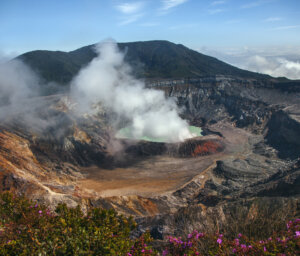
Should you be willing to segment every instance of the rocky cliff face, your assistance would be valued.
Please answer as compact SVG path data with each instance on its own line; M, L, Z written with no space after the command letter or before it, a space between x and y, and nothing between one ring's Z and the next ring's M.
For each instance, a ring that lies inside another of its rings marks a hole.
M227 120L231 123L240 128L244 128L255 134L262 134L266 140L267 143L279 151L280 157L291 158L295 158L299 157L299 111L299 84L295 82L293 88L287 83L282 83L257 80L244 80L227 77L212 77L203 79L191 79L167 81L161 81L158 83L152 83L148 86L159 88L165 90L168 96L177 98L180 105L185 108L184 116L188 116L192 121L208 125L223 120Z
M100 107L97 115L75 117L69 97L62 95L57 95L46 98L48 103L38 110L50 119L54 115L59 121L49 125L41 131L36 131L23 124L20 116L12 117L9 122L1 124L0 135L0 189L17 191L26 194L34 199L54 204L63 201L71 205L80 204L84 207L90 205L113 208L122 213L134 215L140 224L140 230L149 229L156 238L162 238L166 235L190 231L195 228L207 228L224 223L241 211L249 217L263 209L274 207L274 212L289 208L289 213L299 214L300 176L300 86L297 82L286 85L277 81L268 81L217 76L198 79L189 79L148 81L147 86L165 91L166 95L177 98L179 106L183 107L182 116L192 124L203 127L206 136L179 144L135 142L115 139L113 129L110 125L110 114Z
M261 81L214 77L190 81L186 80L161 81L148 85L164 90L168 96L177 98L180 105L185 108L184 116L189 116L190 120L196 124L202 125L215 134L221 134L226 142L226 155L215 159L216 160L209 168L204 171L205 175L196 177L189 184L173 193L170 200L185 198L185 203L174 214L152 219L148 219L143 222L147 228L151 228L154 235L161 238L165 234L180 234L190 232L195 228L205 230L238 217L238 211L244 212L246 220L254 207L258 212L267 210L273 208L273 213L281 212L284 207L287 215L292 212L299 214L299 201L300 189L299 176L300 172L299 163L300 150L299 145L300 126L299 119L300 114L299 87L292 87L271 83L265 83ZM154 223L158 223L155 227Z

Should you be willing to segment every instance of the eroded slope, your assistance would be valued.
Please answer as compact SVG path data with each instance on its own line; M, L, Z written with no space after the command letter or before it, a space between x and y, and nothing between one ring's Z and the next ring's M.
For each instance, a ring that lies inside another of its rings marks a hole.
M110 125L111 114L100 107L97 115L91 116L83 115L78 117L72 110L73 103L66 95L46 96L46 103L37 110L46 122L55 119L42 129L34 129L22 120L22 113L9 119L1 125L0 136L0 190L14 190L36 199L55 203L63 201L71 205L79 204L86 206L90 204L107 208L113 208L124 214L131 214L139 218L142 227L150 227L158 238L182 229L175 220L184 213L186 219L195 217L194 221L189 221L189 228L197 227L199 220L206 220L207 226L210 222L208 216L212 216L217 211L220 219L226 220L226 214L220 214L239 204L240 200L246 200L250 210L252 202L263 197L272 198L278 201L278 206L283 207L288 203L295 205L295 212L299 211L297 204L299 197L299 149L300 123L299 92L295 90L289 91L289 87L283 89L275 84L264 84L264 81L236 79L225 77L207 78L200 80L161 81L147 85L165 91L168 96L177 98L179 105L186 107L183 117L189 120L190 124L202 127L206 135L200 139L170 146L163 143L133 142L115 139L113 134L117 131Z

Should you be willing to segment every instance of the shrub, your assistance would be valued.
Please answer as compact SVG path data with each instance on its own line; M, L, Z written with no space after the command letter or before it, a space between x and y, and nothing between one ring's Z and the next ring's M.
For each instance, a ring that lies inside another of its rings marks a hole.
M169 237L161 253L156 252L150 244L152 240L148 231L135 240L129 236L137 225L131 217L127 218L118 214L113 210L106 210L92 207L85 215L79 207L69 208L64 204L58 205L55 212L51 212L46 206L35 203L22 196L17 197L9 193L0 193L0 255L76 255L153 256L162 255L166 256L211 255L263 255L276 256L299 255L300 245L300 219L288 222L285 230L275 233L271 236L261 240L250 239L242 234L238 234L233 240L231 236L220 234L206 234L195 231L187 235L186 240L179 237Z
M64 203L57 206L55 213L51 213L49 209L45 206L37 204L22 197L15 197L9 193L4 193L0 195L0 206L1 218L0 225L1 229L0 240L0 254L3 255L125 255L136 242L129 237L131 231L135 228L136 224L132 218L126 218L118 214L113 210L106 210L95 208L88 211L85 216L79 207L73 208L68 208Z
M276 256L299 255L300 249L300 219L296 219L295 221L289 221L287 224L287 229L278 234L275 233L270 237L266 239L257 241L251 240L242 234L238 234L236 238L232 240L225 238L223 234L209 235L195 231L188 235L187 240L182 240L181 238L169 237L169 242L164 250L162 255L167 256L178 256L201 255L253 255L251 256L263 255Z

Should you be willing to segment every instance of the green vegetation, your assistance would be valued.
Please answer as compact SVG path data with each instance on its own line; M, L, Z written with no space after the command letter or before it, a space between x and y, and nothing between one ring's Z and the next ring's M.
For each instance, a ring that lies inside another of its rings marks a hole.
M147 41L145 42L119 43L118 45L121 50L126 52L125 61L129 63L133 68L133 72L135 76L145 78L172 78L195 77L221 75L229 75L247 78L256 78L260 79L269 78L269 76L243 70L225 63L217 59L192 50L182 45L173 43L166 41ZM96 55L93 49L94 45L90 45L70 52L52 51L31 51L16 58L22 60L40 74L42 78L49 82L52 81L62 84L68 84L81 68L88 64Z
M165 139L167 138L157 138L145 136L139 137L137 138L133 135L131 130L130 127L125 127L121 129L120 129L116 135L117 138L126 139L142 140L146 141L155 142L162 142L160 143L169 142ZM197 136L202 136L202 130L200 127L190 126L189 127L189 131Z
M161 246L160 253L152 248L151 244L152 240L148 232L137 239L131 239L130 235L137 225L131 217L127 218L119 215L115 211L96 208L88 209L85 215L79 207L69 208L64 204L58 205L55 212L51 212L46 206L40 205L21 196L15 196L10 193L0 193L0 255L97 255L152 256L163 255L167 256L210 255L282 255L299 255L300 245L300 219L289 221L283 230L258 241L250 239L245 234L237 234L235 238L229 238L218 232L214 234L206 234L196 231L191 232L184 240L180 237L169 237L165 244Z
M207 235L203 233L200 233L196 230L189 234L188 233L187 239L182 240L181 238L169 237L169 243L167 248L163 251L162 255L166 256L199 255L238 255L242 256L249 255L254 256L263 255L276 256L299 255L300 243L300 219L296 219L295 221L289 221L287 224L287 229L278 234L274 234L266 239L255 241L250 239L241 233L237 234L236 238L232 239L228 239L222 234L218 233L214 235Z
M136 226L132 218L126 218L118 214L112 210L104 210L97 208L90 209L85 216L79 207L72 209L63 204L58 205L54 214L43 205L39 205L22 197L16 197L8 193L3 193L0 197L0 208L1 218L0 225L1 229L0 240L0 255L125 255L136 242L129 237L130 233Z

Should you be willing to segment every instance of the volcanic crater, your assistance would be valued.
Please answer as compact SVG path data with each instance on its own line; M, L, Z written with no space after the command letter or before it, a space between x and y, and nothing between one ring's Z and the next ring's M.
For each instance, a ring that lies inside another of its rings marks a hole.
M164 192L175 190L191 180L200 173L201 167L205 169L207 165L203 162L210 162L207 160L214 157L211 155L220 155L224 150L225 146L223 138L217 135L208 135L206 136L200 136L180 142L173 143L126 139L117 139L119 144L119 150L107 155L100 166L86 167L81 169L86 178L80 182L82 189L87 189L92 190L102 197L121 196L131 195L148 196L158 195Z
M117 130L112 124L114 116L100 104L95 115L78 115L72 110L75 104L66 93L29 98L16 115L6 115L0 126L0 191L9 190L24 194L40 202L45 202L54 208L60 202L64 202L71 206L81 205L84 210L90 206L112 208L123 214L134 216L139 224L140 233L149 228L154 238L163 238L168 235L188 233L195 229L205 230L227 220L241 209L247 209L251 218L250 209L260 209L272 205L272 212L276 207L282 212L287 209L299 216L300 194L300 82L273 78L236 69L221 62L224 70L218 71L215 64L205 73L197 73L201 69L206 67L209 59L195 71L187 73L192 77L171 79L153 78L146 80L146 87L164 92L166 98L173 98L182 110L181 117L190 124L202 128L205 133L201 136L178 143L156 142L115 138ZM34 119L26 120L30 111L34 111ZM90 59L96 54L89 48L83 48L84 52L92 52ZM172 45L186 52L190 51L182 46ZM9 113L9 107L2 107L3 113ZM151 52L141 48L140 53ZM216 75L224 72L228 75ZM197 54L191 50L190 54Z

